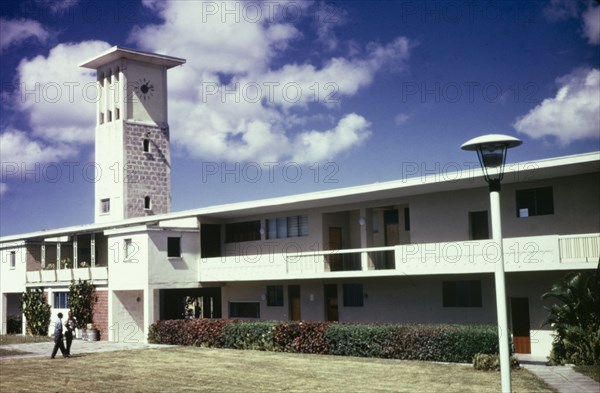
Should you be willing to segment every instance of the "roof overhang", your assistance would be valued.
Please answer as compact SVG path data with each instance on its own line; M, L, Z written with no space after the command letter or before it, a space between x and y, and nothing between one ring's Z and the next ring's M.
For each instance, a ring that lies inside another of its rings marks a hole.
M97 69L109 63L122 58L153 64L166 67L167 69L184 64L187 60L179 58L153 53L130 49L118 46L114 46L97 56L80 64L79 66L84 68Z
M159 222L169 220L178 220L192 217L226 219L268 214L296 210L331 207L357 203L367 203L382 200L441 192L487 187L480 167L476 166L463 171L444 173L351 187L243 202L212 206L152 216L127 219L111 223L91 224L3 237L0 242L12 242L25 239L47 238L69 234L110 231L116 228L135 227L141 225L155 225ZM540 180L600 172L600 152L582 154L534 161L507 164L503 184L540 181Z

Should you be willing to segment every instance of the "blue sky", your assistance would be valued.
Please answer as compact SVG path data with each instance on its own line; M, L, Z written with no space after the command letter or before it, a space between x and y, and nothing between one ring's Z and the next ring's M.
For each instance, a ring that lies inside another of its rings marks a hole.
M169 119L172 143L172 211L198 207L370 183L471 167L477 158L459 148L468 139L486 133L506 133L523 139L523 146L510 151L508 161L525 161L600 150L600 50L600 6L595 0L493 1L350 1L344 2L278 1L230 3L219 1L28 1L3 3L1 7L0 62L1 103L0 136L0 235L5 235L93 222L93 177L89 170L93 157L95 103L85 97L85 85L96 80L91 72L76 66L111 46L118 45L185 58L187 64L169 71Z

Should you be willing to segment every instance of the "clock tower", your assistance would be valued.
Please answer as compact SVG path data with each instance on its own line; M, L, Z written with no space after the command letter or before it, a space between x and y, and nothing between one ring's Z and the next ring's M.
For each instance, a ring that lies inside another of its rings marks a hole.
M186 63L183 59L115 46L79 66L96 70L97 82L97 110L95 134L95 222L100 223L170 212L171 203L170 186L170 142L167 112L167 69Z

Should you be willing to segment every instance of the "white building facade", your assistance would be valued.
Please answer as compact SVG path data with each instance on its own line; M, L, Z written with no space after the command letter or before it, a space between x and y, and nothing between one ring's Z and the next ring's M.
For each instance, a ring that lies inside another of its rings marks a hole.
M152 168L160 182L152 185L142 180L133 192L121 184L96 184L96 222L92 224L0 238L1 267L0 332L7 333L9 319L18 314L19 295L28 287L44 287L54 312L65 309L69 281L80 278L92 280L99 296L94 318L102 339L117 341L146 341L149 326L157 320L188 317L371 322L496 324L493 271L500 255L490 236L488 188L479 170L412 178L384 183L170 213L170 181L166 111L166 69L184 63L181 59L115 48L84 64L106 75L107 66L125 82L124 69L142 71L129 76L144 85L147 80L160 84L162 92L132 105L119 101L100 105L98 111L123 124L97 124L97 152L112 139L120 156L108 157L134 170L157 158L145 151L147 143L165 158ZM503 184L501 200L509 323L517 352L549 355L552 338L550 326L539 326L547 314L540 296L567 272L597 268L600 255L600 152L508 165ZM147 62L156 73L142 75ZM110 199L109 213L101 211L106 198ZM160 97L152 106L142 106ZM119 120L113 118L119 105ZM139 134L137 126L147 127Z

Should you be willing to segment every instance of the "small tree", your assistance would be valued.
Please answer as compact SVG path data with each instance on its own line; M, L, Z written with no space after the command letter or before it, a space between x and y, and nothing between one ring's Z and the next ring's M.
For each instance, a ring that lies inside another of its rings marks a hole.
M95 293L95 286L88 281L79 279L78 282L72 281L69 288L70 293L69 298L70 306L72 313L72 315L76 321L78 327L81 328L93 322L93 311L94 305L97 301L97 297Z
M550 291L543 294L542 299L553 298L563 303L553 304L547 310L551 312L542 325L551 324L556 334L551 355L551 361L558 363L570 362L580 365L600 365L600 261L596 270L571 273L567 274L561 281L553 285Z
M29 329L31 334L43 336L48 335L48 328L50 324L51 314L51 307L46 301L43 288L27 288L22 296L20 308L26 318Z

